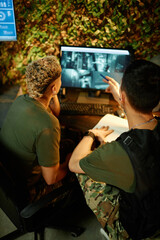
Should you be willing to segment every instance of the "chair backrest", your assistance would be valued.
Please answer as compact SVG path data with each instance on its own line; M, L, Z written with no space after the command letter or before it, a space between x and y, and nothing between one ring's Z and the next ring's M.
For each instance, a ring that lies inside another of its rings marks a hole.
M19 214L22 208L27 204L28 194L27 189L22 179L20 180L18 175L14 176L14 169L13 167L15 155L6 149L2 143L0 143L0 151L1 155L0 164L0 207L14 224L17 228L21 228L21 219L20 214Z

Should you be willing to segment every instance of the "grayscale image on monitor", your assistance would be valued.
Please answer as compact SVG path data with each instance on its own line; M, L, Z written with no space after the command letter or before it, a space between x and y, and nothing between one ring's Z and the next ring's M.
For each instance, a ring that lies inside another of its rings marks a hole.
M120 49L93 48L89 47L62 46L61 47L61 56L62 78L62 87L69 87L86 89L101 90L106 90L107 84L103 82L103 78L100 74L114 78L119 84L123 76L125 70L131 61L131 55L128 50Z

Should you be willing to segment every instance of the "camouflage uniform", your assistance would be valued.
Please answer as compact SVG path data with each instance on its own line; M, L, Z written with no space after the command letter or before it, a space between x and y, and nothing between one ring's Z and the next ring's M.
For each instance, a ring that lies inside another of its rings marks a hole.
M78 180L80 184L84 194L87 204L96 216L103 228L106 232L111 240L131 240L131 239L123 227L120 221L119 220L119 190L115 187L108 185L104 183L97 182L91 179L91 178L84 174L77 174ZM146 238L145 240L153 239L156 240L160 240L160 234L159 236L152 238Z

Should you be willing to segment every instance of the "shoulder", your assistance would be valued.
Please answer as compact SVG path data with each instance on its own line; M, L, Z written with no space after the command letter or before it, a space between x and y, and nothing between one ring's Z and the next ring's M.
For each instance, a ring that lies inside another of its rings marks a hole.
M49 129L50 128L53 129L57 128L60 129L60 124L58 118L52 114L46 111L46 112L42 117L42 119L43 123L47 125Z
M21 95L17 97L13 102L10 108L11 108L15 107L13 106L18 107L19 104L19 106L23 104L24 101L25 103L24 95Z
M27 121L26 127L28 130L29 126L31 130L32 128L34 132L37 136L38 135L45 132L50 132L52 135L52 132L59 132L60 130L60 126L59 121L54 115L50 113L45 109L43 105L36 100L32 98L30 98L27 94L25 95L19 96L17 99L19 106L16 112L18 112L17 114L19 115L19 119L23 119L25 123Z
M47 109L45 109L43 105L34 99L29 97L28 95L24 95L23 99L26 103L25 115L26 113L30 118L31 119L36 121L39 126L45 126L45 128L48 128L59 127L59 120L51 113L49 113Z
M89 155L84 158L80 161L80 166L84 172L90 176L90 177L96 181L104 182L112 185L122 189L126 191L132 192L134 187L134 173L133 168L128 155L127 153L117 141L114 141L110 143L107 143L99 147L95 150Z
M112 141L112 142L104 144L105 145L102 145L94 151L96 153L97 151L99 155L100 154L112 157L119 156L126 156L126 152L123 148L118 141Z
M81 159L80 164L81 166L88 165L93 165L101 167L105 169L109 166L112 168L116 168L115 167L127 164L127 165L130 164L130 161L127 153L119 143L120 142L114 141L113 142L104 144L100 146L87 156L85 158Z
M153 130L147 129L132 129L127 132L122 133L117 139L116 141L119 142L122 147L126 150L131 149L129 150L135 151L135 146L139 148L144 150L144 148L149 146L152 141L158 144L159 144L160 136L160 120L156 119L158 120L158 122L156 126Z

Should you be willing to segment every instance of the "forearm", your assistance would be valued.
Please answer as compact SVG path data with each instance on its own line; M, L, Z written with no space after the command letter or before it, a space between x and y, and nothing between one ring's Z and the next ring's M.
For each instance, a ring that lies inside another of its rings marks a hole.
M95 140L95 137L102 145L104 142L104 140L106 136L113 132L113 130L107 130L109 129L108 125L107 127L104 126L99 129L93 129L89 130L89 135L88 135L84 137L83 138L77 146L73 152L69 162L69 169L73 172L80 173L84 173L84 172L81 168L79 164L80 160L92 152L91 148L94 140Z
M91 149L93 142L93 138L89 136L85 136L80 142L77 146L73 152L69 162L69 167L70 171L78 173L84 173L84 171L80 168L79 164L80 160L92 152Z

